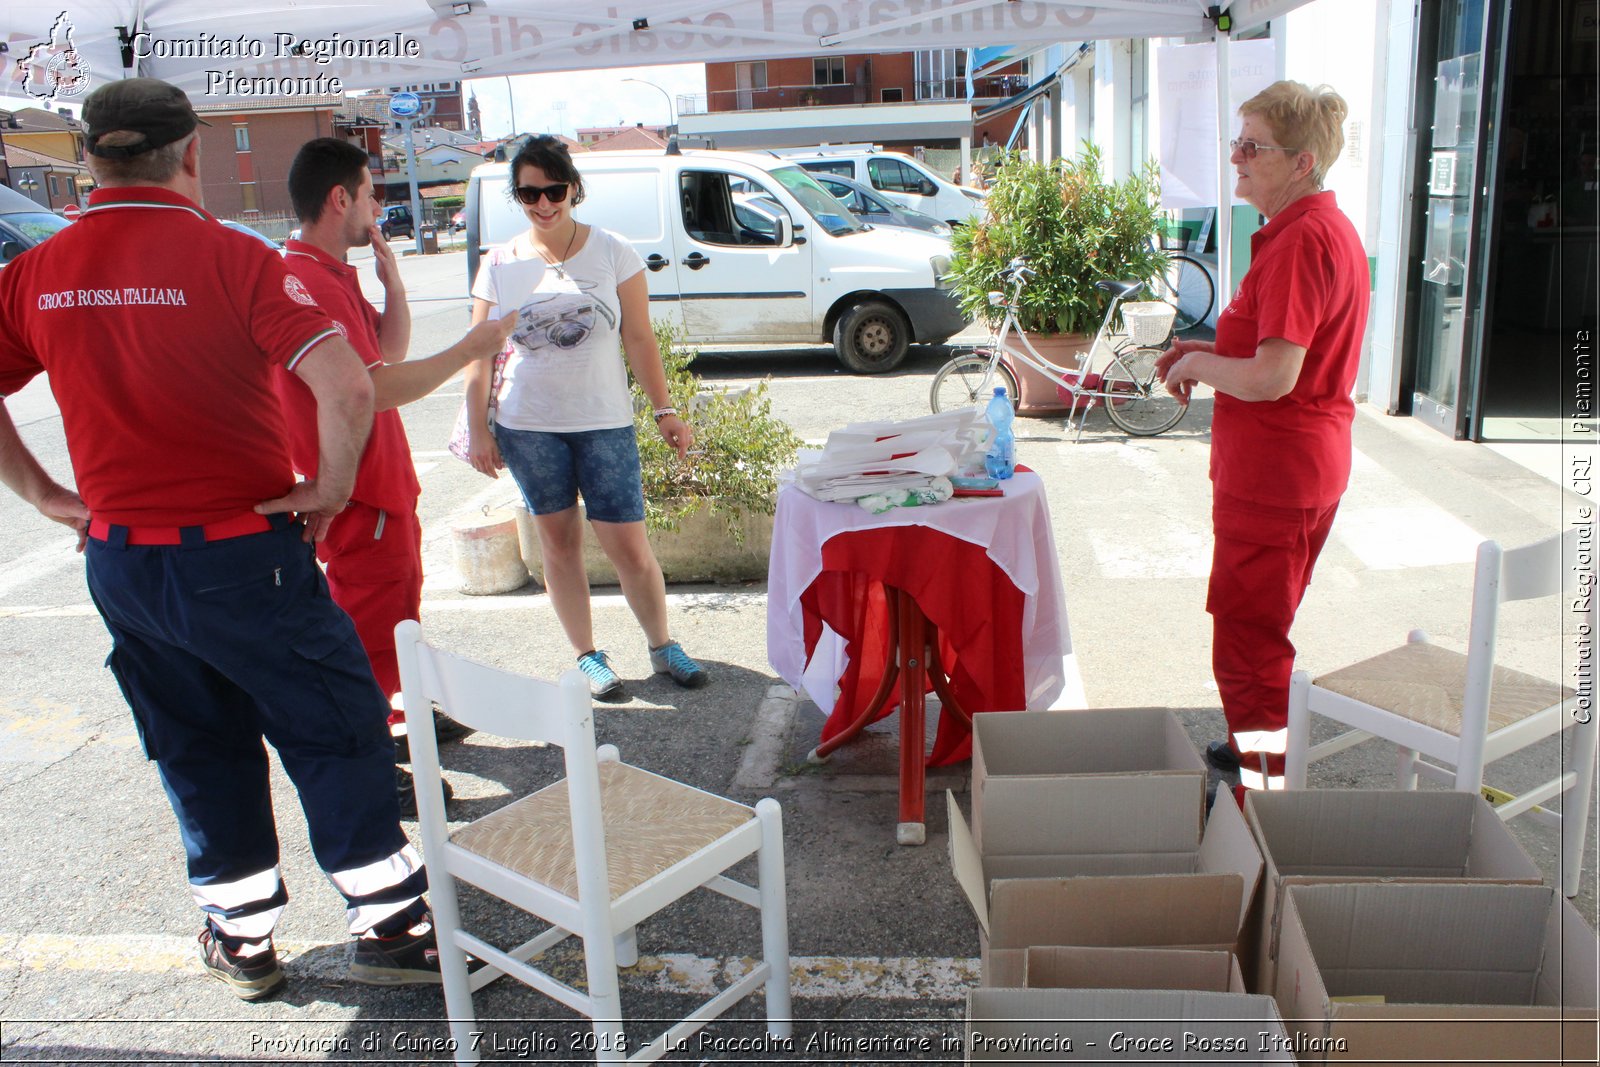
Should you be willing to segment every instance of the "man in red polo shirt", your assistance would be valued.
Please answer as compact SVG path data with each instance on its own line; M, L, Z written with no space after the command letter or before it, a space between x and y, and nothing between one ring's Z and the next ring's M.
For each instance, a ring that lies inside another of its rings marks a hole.
M479 324L454 346L430 358L406 361L411 325L405 291L394 256L375 226L377 211L367 154L348 141L321 137L302 146L289 170L289 191L301 228L301 237L287 242L285 265L330 316L336 328L355 349L371 373L376 395L373 428L360 461L350 503L333 521L318 547L333 597L352 617L379 686L391 698L390 731L397 739L397 758L405 755L404 713L396 706L401 688L393 631L399 621L419 618L422 586L421 532L416 510L420 490L398 406L426 395L472 361L498 353L516 316ZM313 393L293 373L279 372L274 377L288 425L291 456L297 471L309 479L319 470L318 409ZM381 314L361 295L356 269L344 261L351 247L373 248L378 278L385 290L385 307ZM414 788L408 771L398 771L402 814L415 815Z
M278 255L254 239L226 228L200 208L198 120L182 91L158 80L137 78L110 82L84 101L89 166L99 185L79 221L0 270L0 395L11 394L44 371L60 409L80 498L54 481L25 447L0 404L0 480L47 516L78 531L90 594L114 641L108 664L129 704L146 756L155 762L180 827L192 896L207 918L199 937L202 966L247 1001L273 996L286 982L271 936L285 902L265 743L272 744L299 795L316 860L347 902L355 980L384 984L439 981L436 944L424 901L426 870L401 829L385 703L348 616L333 603L309 545L345 507L372 418L373 384L360 359ZM314 478L296 483L273 383L276 366L297 375L317 399L320 464Z

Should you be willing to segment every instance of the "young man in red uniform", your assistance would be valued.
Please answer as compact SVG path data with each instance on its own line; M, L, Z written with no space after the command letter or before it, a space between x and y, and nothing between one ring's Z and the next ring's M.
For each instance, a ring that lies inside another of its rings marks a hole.
M199 939L203 967L248 1001L271 996L286 984L271 937L285 902L264 740L275 748L300 798L316 860L347 901L349 931L357 938L351 977L381 984L438 980L436 944L423 897L426 871L401 829L385 705L348 616L331 601L310 545L345 508L371 421L373 385L361 361L277 254L252 238L227 229L200 208L198 120L181 90L151 78L108 83L84 102L90 168L100 186L74 226L11 261L0 274L0 395L10 394L45 371L61 412L79 492L58 485L26 448L0 405L0 480L47 516L77 531L90 593L114 641L108 664L129 704L145 754L156 763L184 840L191 894L207 918ZM316 478L295 482L273 382L277 366L298 376L318 402L320 464Z
M334 327L353 346L371 374L375 392L374 425L360 460L350 503L333 520L318 548L334 600L351 615L378 684L391 700L390 730L397 738L397 757L404 754L404 713L396 706L401 688L393 632L399 621L419 618L422 586L421 532L416 510L420 490L398 406L426 395L472 361L498 353L515 317L480 324L454 346L432 357L404 362L410 339L410 316L398 264L374 223L378 212L366 153L347 141L323 137L303 145L290 167L289 190L303 236L286 244L285 265L333 320ZM311 391L294 374L280 371L274 377L288 425L291 457L298 473L314 478L319 467L318 408ZM344 262L350 248L373 247L378 279L385 289L385 308L381 314L361 295L356 268ZM415 815L414 785L403 768L397 773L403 814Z

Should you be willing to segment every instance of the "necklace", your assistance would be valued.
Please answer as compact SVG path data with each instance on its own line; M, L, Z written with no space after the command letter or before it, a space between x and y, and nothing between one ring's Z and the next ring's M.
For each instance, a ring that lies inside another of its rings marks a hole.
M567 275L564 270L564 265L575 241L578 225L573 219L573 230L566 247L559 261L553 261L536 245L532 245L541 258L554 270L558 278L567 280Z

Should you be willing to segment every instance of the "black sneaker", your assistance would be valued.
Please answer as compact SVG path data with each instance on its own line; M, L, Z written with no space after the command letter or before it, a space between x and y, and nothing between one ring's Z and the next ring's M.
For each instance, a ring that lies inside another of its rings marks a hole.
M207 972L230 986L239 997L246 1001L258 1001L274 996L286 985L286 977L279 963L275 950L270 944L265 952L252 956L235 955L219 940L208 922L198 937L201 962Z
M1223 772L1236 774L1240 770L1241 764L1239 756L1235 754L1230 745L1227 741L1212 741L1206 745L1205 755L1208 762L1214 767Z
M442 981L439 969L439 956L434 928L430 915L409 930L390 937L361 937L356 940L349 973L352 980L373 985L437 984Z
M399 796L401 818L415 819L418 814L413 774L405 768L396 766L397 789ZM453 798L453 790L448 780L441 780L443 797L447 805Z

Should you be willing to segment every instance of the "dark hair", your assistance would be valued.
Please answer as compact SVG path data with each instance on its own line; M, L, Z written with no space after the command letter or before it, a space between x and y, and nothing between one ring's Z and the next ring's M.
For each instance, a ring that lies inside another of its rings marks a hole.
M363 178L371 170L368 153L350 142L327 136L309 141L298 150L289 170L288 187L295 214L302 223L315 223L321 216L329 193L335 186L342 186L353 199L357 194Z
M514 196L518 172L524 165L531 165L541 170L550 180L570 185L569 198L572 205L576 206L583 201L585 194L582 178L572 161L568 146L557 137L544 133L526 141L516 154L511 163L508 194Z

